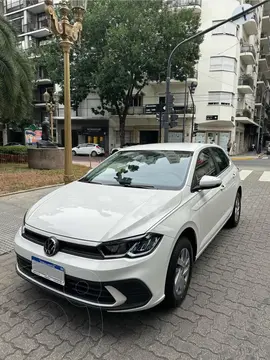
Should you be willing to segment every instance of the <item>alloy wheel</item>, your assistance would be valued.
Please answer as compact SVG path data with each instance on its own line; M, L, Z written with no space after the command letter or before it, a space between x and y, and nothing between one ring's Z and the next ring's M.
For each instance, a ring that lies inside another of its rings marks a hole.
M186 288L189 277L190 271L191 262L190 253L187 248L183 248L180 253L177 263L175 276L174 283L175 292L177 296L181 296L184 292Z

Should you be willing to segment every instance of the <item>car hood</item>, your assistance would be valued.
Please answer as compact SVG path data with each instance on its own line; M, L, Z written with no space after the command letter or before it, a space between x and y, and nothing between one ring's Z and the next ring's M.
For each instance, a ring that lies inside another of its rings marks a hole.
M68 185L64 186L44 197L31 208L28 212L25 219L26 224L32 227L52 234L85 240L101 242L143 234L153 226L181 202L181 192L149 189L140 189L117 186L110 186L85 183L76 181Z

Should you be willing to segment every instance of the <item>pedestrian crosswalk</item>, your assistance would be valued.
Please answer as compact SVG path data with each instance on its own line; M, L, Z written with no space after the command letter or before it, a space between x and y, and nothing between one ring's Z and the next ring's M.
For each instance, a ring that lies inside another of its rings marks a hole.
M270 171L263 171L247 170L242 169L239 173L240 175L240 179L243 181L249 178L249 177L252 173L256 173L256 174L258 178L257 180L261 182L270 182Z

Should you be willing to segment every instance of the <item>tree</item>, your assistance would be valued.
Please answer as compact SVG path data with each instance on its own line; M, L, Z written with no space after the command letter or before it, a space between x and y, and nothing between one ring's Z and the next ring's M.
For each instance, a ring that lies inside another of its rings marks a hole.
M186 38L198 31L200 23L199 17L191 10L175 10L161 0L121 0L98 0L91 3L91 7L85 16L81 48L75 46L71 54L71 73L72 105L75 110L79 103L85 98L91 89L95 90L100 97L102 104L102 110L115 111L119 118L120 142L124 144L125 132L125 122L132 99L151 81L164 81L165 79L168 56L173 47ZM188 44L175 54L172 64L172 73L174 78L181 81L187 76L194 72L194 66L199 57L199 47L202 37ZM52 79L56 82L63 84L63 64L62 55L58 44L55 40L46 50L46 56L42 56L42 65L46 67ZM101 111L95 108L96 112Z
M19 125L28 117L31 110L33 94L33 83L33 69L31 64L26 55L19 50L17 46L17 35L11 24L4 18L0 15L0 92L1 96L0 101L0 120L2 124L13 123Z

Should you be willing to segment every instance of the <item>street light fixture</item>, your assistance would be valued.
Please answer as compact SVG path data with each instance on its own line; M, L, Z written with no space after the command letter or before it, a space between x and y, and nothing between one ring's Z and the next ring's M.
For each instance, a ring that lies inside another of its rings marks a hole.
M47 112L49 112L51 136L51 140L52 142L54 138L53 133L54 123L53 114L58 104L59 98L59 96L57 92L54 92L53 97L47 90L47 88L44 94L43 93L43 98L46 104L46 108Z
M52 0L45 0L45 10L48 16L49 29L52 30L55 35L61 38L60 43L64 56L64 121L65 143L65 168L64 181L66 184L73 181L72 162L72 144L71 121L70 78L70 49L75 42L80 42L82 30L82 23L87 4L87 0L70 0L69 3L64 0L59 3L59 7L60 19L58 19L55 9L54 9ZM71 9L74 19L74 24L69 23L69 15ZM67 5L70 4L70 7Z

